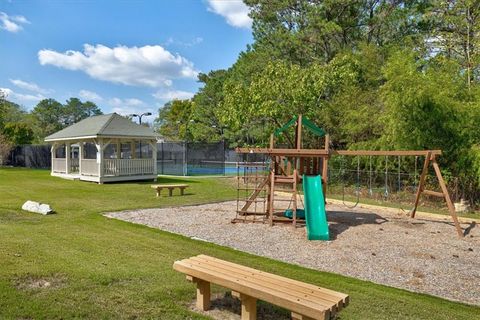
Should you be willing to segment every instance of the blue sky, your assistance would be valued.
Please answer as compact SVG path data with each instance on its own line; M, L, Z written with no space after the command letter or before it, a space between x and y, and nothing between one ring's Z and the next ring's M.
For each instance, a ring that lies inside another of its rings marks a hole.
M30 1L0 0L0 88L8 94L8 99L20 104L30 111L41 98L53 98L63 103L69 96L95 102L105 113L114 112L125 114L150 111L156 113L161 106L171 98L188 98L200 87L195 76L199 73L231 66L248 43L252 43L251 26L247 8L240 0L96 1Z

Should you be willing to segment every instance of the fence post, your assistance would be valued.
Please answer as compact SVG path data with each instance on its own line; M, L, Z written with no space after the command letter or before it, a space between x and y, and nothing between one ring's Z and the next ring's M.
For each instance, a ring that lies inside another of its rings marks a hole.
M183 175L186 176L187 176L188 172L187 155L187 144L185 140L183 143Z

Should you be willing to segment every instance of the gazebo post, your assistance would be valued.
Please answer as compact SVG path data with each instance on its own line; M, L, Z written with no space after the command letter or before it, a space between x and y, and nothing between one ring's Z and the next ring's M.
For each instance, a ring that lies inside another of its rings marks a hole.
M116 144L116 157L117 159L121 159L121 144L120 139L117 139Z
M56 152L57 144L58 143L54 142L51 147L51 173L53 173L55 168L54 169L54 165L56 157Z
M97 181L101 184L102 183L103 171L103 139L100 138L96 141L95 142L97 150L97 154L96 158L98 166L98 175L99 181Z
M79 174L81 177L82 173L82 165L83 153L84 141L79 141L79 165L78 163L79 169Z
M71 146L70 142L65 142L65 159L66 169L65 171L67 175L70 174L71 168Z

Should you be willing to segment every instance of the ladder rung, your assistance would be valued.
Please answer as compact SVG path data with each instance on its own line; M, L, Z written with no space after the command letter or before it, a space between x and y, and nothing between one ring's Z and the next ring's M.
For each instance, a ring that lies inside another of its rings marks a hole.
M266 215L266 213L262 212L256 212L248 211L238 210L237 213L242 216L251 215Z
M264 197L263 201L260 197L260 199L256 198L257 199L251 199L239 200L240 202L244 201L242 202L252 203L256 203L254 202L259 203L265 202L267 201Z

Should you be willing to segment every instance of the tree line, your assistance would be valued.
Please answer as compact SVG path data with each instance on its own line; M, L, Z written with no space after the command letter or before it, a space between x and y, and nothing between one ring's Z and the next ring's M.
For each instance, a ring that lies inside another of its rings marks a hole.
M323 0L244 0L251 10L254 40L229 69L200 74L199 80L203 85L192 99L172 101L160 109L156 124L161 134L172 139L199 141L213 141L225 138L232 145L267 145L269 134L296 114L301 113L325 129L331 136L335 149L443 149L444 155L440 159L445 176L456 178L470 198L477 198L480 184L480 107L479 103L480 55L479 45L480 1L470 0L347 0L343 1Z
M95 103L88 101L83 102L79 99L73 97L69 99L63 104L53 99L46 99L42 100L35 106L31 112L26 111L23 107L15 103L8 101L8 97L0 89L0 160L8 155L11 149L16 145L35 144L43 144L45 137L68 126L88 117L102 114L101 110Z

